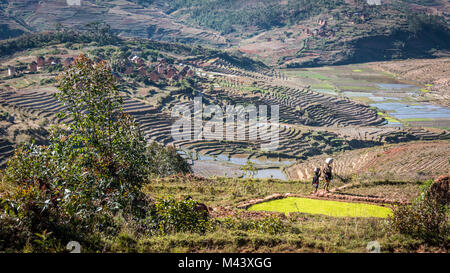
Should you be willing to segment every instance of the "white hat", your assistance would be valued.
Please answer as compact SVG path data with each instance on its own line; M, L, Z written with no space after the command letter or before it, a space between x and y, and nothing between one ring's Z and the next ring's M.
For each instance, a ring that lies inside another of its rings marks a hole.
M333 158L328 158L324 161L328 164L329 164L333 162Z

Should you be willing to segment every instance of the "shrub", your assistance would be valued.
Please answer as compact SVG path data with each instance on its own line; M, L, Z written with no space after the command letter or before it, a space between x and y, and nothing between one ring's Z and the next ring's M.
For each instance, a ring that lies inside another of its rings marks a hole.
M60 78L58 98L67 108L67 113L73 121L70 125L65 125L66 129L54 128L48 146L37 146L33 144L23 144L17 148L2 176L2 183L16 186L15 190L11 191L1 198L1 220L14 218L15 224L7 229L12 232L17 229L24 231L25 242L38 250L55 250L57 245L61 245L75 239L82 241L96 232L114 226L113 215L122 212L138 217L144 217L146 212L146 199L140 189L147 174L146 144L137 125L130 116L122 112L120 107L121 99L115 86L111 72L104 62L95 64L81 55L70 68L64 71ZM45 249L33 244L36 234L45 234ZM53 247L49 247L48 242L54 242ZM62 119L66 114L60 114Z
M448 247L448 240L450 233L448 222L448 204L441 204L429 190L432 181L425 183L422 187L422 193L411 205L399 206L393 209L393 215L390 220L394 231L420 239L429 244L434 245L439 245Z
M184 200L178 200L173 197L164 197L157 200L147 220L147 223L153 233L160 234L165 234L181 232L198 232L203 233L211 228L211 224L206 213L198 208L198 203L195 201L190 199Z
M187 161L178 154L176 150L173 146L164 147L156 142L152 142L147 148L147 154L148 162L147 164L149 173L160 176L166 175L170 175L182 173L187 173L191 172L191 168Z

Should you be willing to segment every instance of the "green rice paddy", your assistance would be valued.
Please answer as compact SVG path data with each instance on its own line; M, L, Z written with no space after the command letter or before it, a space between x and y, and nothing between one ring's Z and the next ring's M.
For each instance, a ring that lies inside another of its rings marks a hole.
M330 80L332 79L328 77L319 73L318 73L311 71L299 70L301 71L290 70L292 71L286 71L286 75L287 74L290 76L297 77L314 79L323 80Z
M266 211L281 212L287 214L291 212L298 212L312 214L319 214L336 217L367 217L386 218L392 214L392 210L386 207L362 203L355 203L325 200L312 199L308 198L288 197L289 198L279 199L253 205L248 209L251 211Z

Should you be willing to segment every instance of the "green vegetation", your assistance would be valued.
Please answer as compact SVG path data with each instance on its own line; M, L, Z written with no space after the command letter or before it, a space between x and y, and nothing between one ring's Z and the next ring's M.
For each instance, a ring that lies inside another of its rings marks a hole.
M330 78L319 73L310 71L287 71L286 73L291 76L306 78L316 79L321 80L331 80Z
M74 121L69 125L54 128L48 146L37 146L33 144L24 144L18 147L9 161L6 170L0 174L2 188L9 189L1 196L0 203L0 231L1 251L61 251L68 238L76 239L91 251L99 248L101 233L105 236L114 235L117 231L117 216L133 221L146 218L151 211L146 197L140 190L146 179L153 175L168 175L172 173L189 172L189 165L174 152L157 145L151 146L148 151L137 123L121 110L122 100L115 85L115 79L105 62L95 63L81 55L74 63L60 75L58 99L67 107L67 112L59 114L61 119L68 115Z
M199 25L214 29L225 34L244 30L251 27L255 27L266 30L276 27L280 27L289 24L294 24L301 20L304 20L321 13L326 12L343 5L344 1L320 0L289 0L286 4L282 4L277 1L264 0L255 2L253 1L247 3L242 1L225 1L215 0L211 1L197 0L178 0L166 2L172 8L167 12L172 12L176 10L180 10L180 17L187 13L190 20Z
M400 121L394 118L390 117L387 113L381 112L377 112L377 114L385 119L386 121L394 123L400 123Z
M411 118L407 119L402 119L402 121L407 122L417 122L432 121L432 119L428 118Z
M63 252L68 241L76 240L82 244L82 252L179 252L224 251L347 252L364 251L368 241L378 240L383 246L383 252L447 250L443 206L436 206L423 199L420 204L398 208L394 215L392 227L384 218L392 215L390 208L360 203L350 203L300 198L290 198L259 204L247 211L236 208L239 203L277 193L291 192L306 195L312 190L309 182L268 179L252 179L257 169L250 160L241 169L249 179L218 178L207 179L189 175L190 167L172 146L146 142L139 125L122 107L149 114L146 118L154 123L144 125L146 133L156 125L156 139L164 137L170 121L162 114L182 98L184 103L197 92L203 91L205 102L253 103L261 99L256 96L240 97L235 94L225 98L225 90L214 90L214 82L207 77L188 78L171 85L147 87L147 83L129 76L118 84L110 71L121 72L129 63L128 58L134 53L150 63L162 57L171 63L220 59L213 69L225 71L244 81L231 83L224 79L217 82L233 90L270 95L267 102L282 103L281 99L296 105L311 93L278 86L268 86L262 83L271 73L247 73L266 66L243 56L203 47L143 40L122 40L114 36L106 26L90 25L91 31L74 32L65 30L33 36L29 45L33 49L63 42L68 49L86 49L95 60L105 59L110 62L95 62L82 56L58 78L59 91L56 96L66 111L53 119L65 122L54 128L47 144L28 143L18 146L6 169L0 172L0 252ZM376 141L351 139L334 132L320 131L306 127L300 122L299 127L283 128L283 152L263 155L280 157L288 153L306 160L311 156L382 144ZM353 190L362 195L383 193L409 198L417 193L411 182L397 183L387 179L380 182L369 178ZM346 109L334 112L327 100L321 104L313 104L301 114L312 126L329 126L335 116L346 122ZM258 149L244 142L219 142L197 143L187 148L205 150L214 156L239 152L258 157ZM26 41L19 38L0 43L0 53L7 55L27 48ZM314 88L334 89L326 81L333 77L311 71L303 71L298 75L319 82ZM54 82L53 78L34 79L17 77L11 86L19 88L29 87L38 82L45 86ZM56 108L55 101L36 93L22 100L28 104ZM140 92L138 98L143 101L148 95L159 102L159 113L145 102L136 100L137 92L121 93L123 86ZM358 123L358 116L377 119L374 109L350 108L356 112L352 125ZM2 123L18 121L17 109L10 107L7 112L0 112ZM290 124L301 121L295 113L282 120ZM353 180L349 177L336 182L336 187ZM54 47L48 54L67 54ZM70 40L69 33L85 36ZM101 47L95 35L104 35ZM398 122L384 113L378 113L388 120ZM44 72L57 72L62 66L50 70ZM49 120L37 120L43 123L49 125ZM435 236L439 231L445 236ZM29 111L31 115L41 111Z
M288 197L289 198L280 199L257 204L248 209L252 211L270 211L281 212L286 214L294 212L298 212L312 214L321 214L336 217L372 217L387 218L391 213L391 209L379 206L360 203L352 203L336 201L320 200L304 198Z
M28 49L63 43L86 43L95 42L101 45L110 44L114 44L118 41L118 37L112 33L109 25L97 23L93 23L86 25L85 30L75 30L69 29L53 32L48 32L29 34L24 35L14 39L0 41L0 57L15 54L13 53Z
M412 205L399 207L394 209L394 213L391 219L393 229L401 233L417 238L419 238L430 244L448 247L449 242L450 230L448 219L448 198L449 200L448 191L445 185L445 179L441 185L437 183L433 185L433 181L431 180L423 184L421 193L418 198L414 201Z

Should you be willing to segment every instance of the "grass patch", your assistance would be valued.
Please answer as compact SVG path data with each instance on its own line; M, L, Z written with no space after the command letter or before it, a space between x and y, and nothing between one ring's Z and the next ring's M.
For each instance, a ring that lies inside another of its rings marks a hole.
M287 74L291 76L297 77L314 79L323 80L330 80L332 79L328 77L318 73L310 71L287 71Z
M373 86L361 85L360 86L356 85L351 85L353 86L339 86L339 89L343 91L372 91L377 90L377 87Z
M316 83L318 84L313 84L312 83L311 88L316 89L330 89L328 90L333 91L334 87L332 84L328 83Z
M382 112L378 112L377 114L382 117L387 121L393 123L400 123L400 121L394 118L393 118Z
M432 121L432 119L428 118L410 118L406 119L402 119L402 121L409 122L417 122Z
M387 218L392 212L392 210L386 207L361 203L353 203L336 201L312 199L306 198L289 197L283 199L275 200L254 205L248 209L254 211L269 211L282 212L287 214L291 212L298 212L312 214L319 214L337 217L368 217Z

